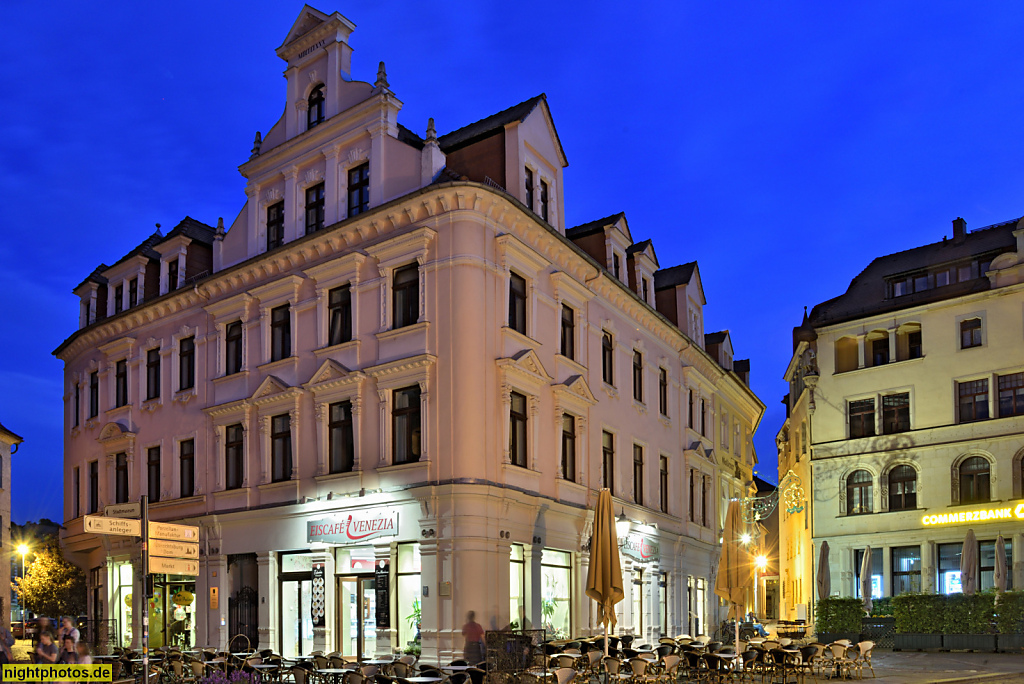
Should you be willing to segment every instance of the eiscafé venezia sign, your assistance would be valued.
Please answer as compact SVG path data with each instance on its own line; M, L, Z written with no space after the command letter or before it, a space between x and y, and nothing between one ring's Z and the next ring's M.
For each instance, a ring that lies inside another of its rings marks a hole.
M1000 507L962 511L939 514L931 514L922 516L922 525L927 526L944 525L966 523L994 521L1001 520L1024 520L1024 501L1005 507Z
M398 512L374 512L361 514L355 513L339 518L307 521L307 541L335 544L351 544L382 537L397 535L398 525Z
M625 555L642 562L655 561L659 559L660 551L660 547L659 543L643 535L637 534L630 534L620 541L620 550Z

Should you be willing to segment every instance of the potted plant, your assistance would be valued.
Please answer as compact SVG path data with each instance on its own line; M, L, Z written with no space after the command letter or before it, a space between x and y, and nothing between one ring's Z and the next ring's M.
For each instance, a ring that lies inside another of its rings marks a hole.
M957 594L945 597L943 646L944 650L996 651L996 636L992 631L992 623L994 616L994 593L982 593L973 595Z
M407 620L411 629L415 629L416 635L413 642L410 642L410 645L414 643L417 644L420 642L420 636L422 609L421 603L419 599L414 599L412 605L412 612L407 616Z
M944 626L944 596L906 593L892 598L892 604L895 621L894 650L942 649L942 633Z
M1003 592L998 596L996 604L996 625L998 630L997 641L997 651L1019 651L1024 648L1024 605L1024 591Z
M818 601L816 605L815 628L818 640L823 643L829 643L842 639L847 639L853 642L860 641L861 621L863 611L861 599L846 597L829 597Z

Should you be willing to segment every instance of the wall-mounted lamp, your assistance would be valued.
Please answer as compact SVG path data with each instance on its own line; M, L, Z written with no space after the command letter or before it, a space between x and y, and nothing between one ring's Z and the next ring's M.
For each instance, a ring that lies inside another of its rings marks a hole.
M623 509L620 515L616 519L616 533L618 538L623 538L627 536L630 530L631 524L630 520L626 517Z

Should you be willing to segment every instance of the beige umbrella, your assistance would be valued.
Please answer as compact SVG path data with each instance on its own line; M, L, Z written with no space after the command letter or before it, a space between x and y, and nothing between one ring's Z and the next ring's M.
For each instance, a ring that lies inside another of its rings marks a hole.
M860 570L860 578L862 599L865 612L870 615L872 608L872 579L871 575L872 563L872 548L869 546L865 549Z
M1006 591L1008 575L1008 568L1005 544L1005 541L1001 534L997 536L995 553L996 553L995 561L994 580L995 588L1000 592Z
M746 598L746 593L753 581L753 565L748 551L742 541L742 535L747 531L743 521L740 502L733 500L729 505L725 522L721 554L715 586L715 594L731 604L730 613L735 612L737 637L738 644L738 630Z
M614 626L616 622L615 605L624 599L624 592L611 492L607 489L601 489L594 512L594 522L590 553L590 561L585 593L598 604L598 619L605 625L605 656L608 655L609 625Z
M819 559L816 582L819 600L830 597L831 592L831 583L829 559L829 545L827 541L823 541L820 548Z
M978 544L973 529L969 529L965 537L962 549L960 569L960 576L963 594L972 595L977 591L977 583L979 571Z

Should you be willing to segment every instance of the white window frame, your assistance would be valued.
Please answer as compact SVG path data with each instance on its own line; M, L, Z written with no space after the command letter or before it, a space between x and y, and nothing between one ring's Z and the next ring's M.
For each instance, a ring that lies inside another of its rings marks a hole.
M426 309L426 268L428 252L431 244L437 235L436 231L426 227L421 227L364 249L368 254L376 259L380 285L380 308L381 316L379 332L386 332L394 329L394 322L392 300L394 271L415 262L418 266L419 290L419 313L417 324L428 320Z
M955 317L956 352L967 352L988 347L988 334L987 311L983 310L962 314ZM963 348L962 344L961 327L961 323L972 319L979 319L981 323L981 330L982 340L980 346Z
M302 386L312 394L318 437L317 461L316 476L343 476L351 473L329 474L329 408L331 404L346 401L351 403L353 427L353 473L357 473L363 469L360 457L362 453L361 426L363 414L362 388L367 375L360 371L351 372L332 359L326 359L308 383Z
M172 342L170 350L171 368L171 394L173 401L185 404L192 399L198 396L198 389L202 379L200 373L205 364L201 362L200 347L201 338L200 338L198 326L190 326L183 324L176 333L172 334ZM192 388L180 390L180 345L182 340L189 337L194 337L194 380Z
M299 467L302 451L300 447L300 401L306 393L302 387L278 386L274 378L268 377L261 384L249 402L254 408L260 435L259 463L260 467L258 485L272 484L272 452L271 421L274 416L288 414L291 437L291 465L290 482L297 483L299 476Z
M259 367L273 363L296 362L298 356L297 315L299 290L305 278L296 274L292 274L250 290L249 294L259 300L261 348ZM291 347L289 356L275 361L271 360L272 349L271 318L272 310L284 304L289 304L289 318ZM245 325L243 323L243 342Z
M595 296L593 292L564 272L554 271L550 276L555 304L555 328L557 334L555 359L575 364L582 368L587 368L586 352L589 346L585 343L589 334L586 312L589 301ZM562 308L563 304L573 309L574 319L573 359L571 359L561 354L560 343Z
M251 444L251 422L252 408L248 400L243 399L203 409L212 422L214 440L213 451L215 457L206 461L215 463L212 492L236 492L246 490L252 485L250 459L252 453ZM242 484L239 489L226 490L226 427L235 424L242 424L243 434Z
M429 353L415 356L363 369L366 375L375 379L379 402L380 453L377 467L425 465L430 459L430 423L429 404L432 370L437 358ZM399 464L393 463L392 408L393 391L417 384L420 390L420 445L421 451L419 461L415 463Z
M246 375L249 369L248 348L248 333L252 320L250 305L254 300L253 296L248 293L245 292L203 307L213 320L216 337L216 361L214 365L216 379ZM242 327L242 363L239 372L230 376L226 376L226 326L240 320Z
M539 277L551 266L551 262L538 254L531 248L511 234L507 233L496 237L495 242L496 256L503 276L502 284L504 308L502 307L502 327L510 330L507 316L511 277L513 271L526 280L527 287L526 304L526 336L532 340L536 330L537 292L536 284Z
M361 287L360 271L367 258L364 254L351 253L340 258L331 260L303 271L313 282L316 290L317 334L317 351L329 349L329 291L346 284L350 286L352 313L352 340L335 346L339 347L358 341L358 332L356 325L359 319L359 294Z

